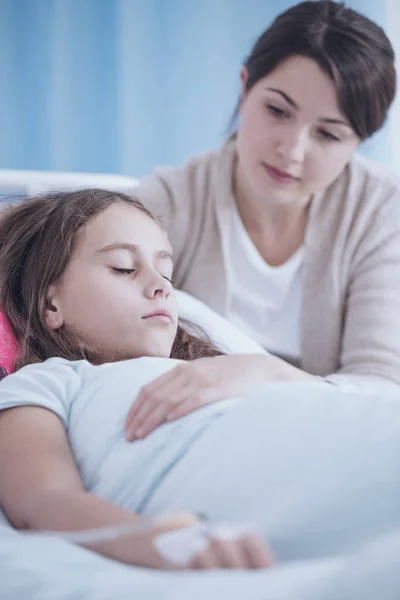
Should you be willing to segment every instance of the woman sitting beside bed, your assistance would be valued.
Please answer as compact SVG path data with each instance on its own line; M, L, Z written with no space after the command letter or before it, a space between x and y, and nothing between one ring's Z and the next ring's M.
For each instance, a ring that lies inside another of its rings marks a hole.
M134 194L161 220L174 250L176 287L194 296L237 325L270 352L286 360L276 371L274 362L267 365L272 379L290 378L292 364L309 373L322 376L343 389L356 388L369 391L371 386L400 385L400 182L395 173L358 155L358 147L384 125L396 91L395 54L386 33L374 22L340 2L321 0L300 2L281 13L258 38L240 70L240 96L235 114L233 133L218 150L190 158L183 166L159 169L143 179Z
M400 426L396 411L391 417L384 444L368 428L380 403L373 396L345 394L292 366L291 379L304 380L298 389L283 383L253 392L269 382L270 362L279 370L280 359L266 355L222 355L212 343L187 331L188 324L179 324L172 280L173 261L167 236L148 211L134 198L100 189L42 196L5 210L0 221L0 303L14 328L19 344L18 371L0 382L0 503L12 524L19 529L72 531L141 521L145 517L185 509L188 515L157 522L152 531L89 544L90 549L129 564L166 569L175 566L155 548L160 534L195 523L198 511L215 521L252 522L257 532L227 539L214 539L188 562L191 568L264 568L273 562L266 543L272 538L280 559L324 554L343 548L344 536L350 536L352 545L393 525L391 510L377 502L367 513L352 501L364 498L375 471L379 473L381 498L399 493L394 462L382 466L382 452L392 451ZM333 533L330 526L331 506L324 512L327 491L330 505L337 494L338 526ZM302 474L300 497L293 493L293 468ZM296 524L288 537L280 528L289 518ZM332 485L332 461L338 461L338 480ZM348 461L355 444L363 460ZM353 410L360 403L366 409L362 418ZM294 506L282 504L282 499L293 497ZM320 420L315 428L309 415ZM365 460L367 452L373 452L373 459ZM347 417L342 421L343 402Z

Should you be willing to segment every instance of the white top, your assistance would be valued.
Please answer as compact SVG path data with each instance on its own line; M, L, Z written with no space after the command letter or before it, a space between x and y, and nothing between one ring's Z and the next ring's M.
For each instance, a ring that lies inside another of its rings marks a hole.
M297 364L300 360L300 310L301 288L301 268L303 260L303 247L299 248L285 263L279 266L272 266L265 262L252 241L244 226L237 209L234 204L231 220L230 243L228 255L228 271L231 292L229 306L228 318L243 329L269 352L284 357Z

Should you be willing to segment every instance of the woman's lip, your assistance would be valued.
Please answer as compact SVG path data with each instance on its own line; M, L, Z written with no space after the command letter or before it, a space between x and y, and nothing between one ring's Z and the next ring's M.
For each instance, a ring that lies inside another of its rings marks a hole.
M291 182L296 181L300 178L298 178L290 174L270 165L263 163L263 165L268 174L274 181L281 182Z

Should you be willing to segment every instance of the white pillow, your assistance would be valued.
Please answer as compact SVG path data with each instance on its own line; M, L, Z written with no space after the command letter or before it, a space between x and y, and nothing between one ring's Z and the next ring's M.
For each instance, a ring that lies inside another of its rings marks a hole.
M266 350L259 344L240 329L200 300L181 290L175 290L178 304L179 316L190 321L204 329L204 330L221 351L231 354L241 353L246 354L267 354Z

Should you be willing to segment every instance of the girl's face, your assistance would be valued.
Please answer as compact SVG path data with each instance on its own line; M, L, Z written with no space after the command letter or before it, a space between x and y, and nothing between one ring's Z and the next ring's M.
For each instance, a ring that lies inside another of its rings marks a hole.
M81 342L94 350L101 360L110 361L146 356L169 357L176 333L178 320L176 300L171 282L173 266L171 247L165 234L156 222L139 209L122 202L115 202L91 221L78 235L70 262L60 280L50 287L45 312L46 323L53 330L63 327Z
M243 90L240 112L241 120L237 138L238 164L237 176L240 185L246 194L263 201L281 204L306 201L316 192L324 189L334 181L348 162L360 141L339 108L335 85L313 60L298 55L285 60L268 75L257 82L249 92L244 92L247 80L247 72L244 68L241 74Z

